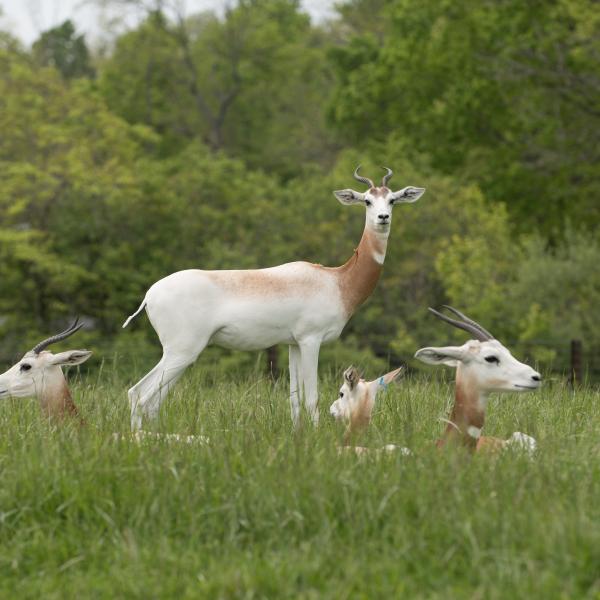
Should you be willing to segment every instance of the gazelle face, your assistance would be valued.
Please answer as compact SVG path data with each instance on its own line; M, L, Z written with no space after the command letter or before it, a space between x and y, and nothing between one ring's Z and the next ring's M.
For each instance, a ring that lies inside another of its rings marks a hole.
M403 366L384 375L373 381L366 381L360 377L357 369L353 367L349 367L344 373L342 386L340 388L338 397L330 407L329 412L336 420L350 421L354 412L366 406L370 415L378 392L394 381L399 378L403 370Z
M482 342L474 340L469 341L462 346L436 347L421 348L414 356L423 362L436 365L441 364L457 368L457 377L471 382L482 392L505 391L521 392L534 390L541 386L541 375L529 366L516 360L505 346L495 339Z
M13 397L24 397L39 396L47 388L62 384L65 380L60 365L76 365L84 362L93 354L86 350L74 350L55 354L48 351L43 351L38 354L31 352L26 353L22 359L0 376L0 398Z
M378 233L385 233L389 232L392 218L392 209L395 204L404 203L411 203L417 201L426 190L423 188L407 187L394 193L388 187L372 187L365 193L360 193L350 189L340 190L333 192L341 203L346 205L357 204L364 204L366 208L366 218L367 226Z

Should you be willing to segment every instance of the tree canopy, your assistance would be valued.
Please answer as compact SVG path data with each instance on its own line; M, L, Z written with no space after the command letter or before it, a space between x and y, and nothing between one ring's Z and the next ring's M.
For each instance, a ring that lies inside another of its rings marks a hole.
M97 55L69 20L45 33L27 50L6 33L0 34L0 257L0 328L6 360L75 311L87 317L91 326L84 335L102 351L153 353L156 345L148 326L117 336L123 318L135 309L151 282L180 268L255 268L301 259L333 265L346 261L361 236L363 211L338 205L331 191L355 184L350 175L358 163L374 178L384 164L394 169L393 188L414 185L428 188L420 203L397 208L384 274L374 295L352 320L336 347L324 351L325 360L375 362L408 360L419 346L456 340L456 334L427 316L426 307L449 302L473 316L519 352L540 361L542 366L567 369L565 348L571 337L583 338L589 357L600 355L598 244L600 131L600 15L592 4L578 0L480 2L350 0L340 4L331 20L314 24L296 0L239 0L222 14L173 15L154 3L137 26L117 35L108 54Z

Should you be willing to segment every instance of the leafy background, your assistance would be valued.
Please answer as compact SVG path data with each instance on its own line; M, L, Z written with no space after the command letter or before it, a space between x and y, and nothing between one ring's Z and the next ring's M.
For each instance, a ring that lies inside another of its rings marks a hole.
M355 361L365 367L408 360L421 345L459 342L458 333L427 317L426 308L446 302L463 309L540 368L568 372L570 339L582 339L588 376L600 378L600 243L598 239L600 170L600 11L585 0L517 1L352 0L340 3L330 20L314 24L295 0L238 0L220 16L204 13L180 17L163 9L165 2L150 3L139 26L114 36L112 45L93 49L69 21L43 33L30 49L3 31L0 40L0 360L7 363L78 313L89 323L77 342L105 357L120 355L119 365L152 363L159 352L158 341L143 318L124 333L120 327L154 281L178 268L255 268L301 259L332 265L345 261L359 241L363 211L340 206L330 192L355 184L350 175L358 163L374 179L384 164L394 168L393 186L422 185L428 192L416 205L397 208L384 274L374 295L347 326L341 341L323 350L323 366ZM243 372L261 359L255 355L209 350L211 364Z

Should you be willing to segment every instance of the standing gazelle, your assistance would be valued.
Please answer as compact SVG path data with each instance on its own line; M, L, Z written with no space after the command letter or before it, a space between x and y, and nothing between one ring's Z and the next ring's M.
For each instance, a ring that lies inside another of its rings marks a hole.
M527 365L517 361L505 347L481 326L452 307L444 306L461 320L455 320L429 307L434 315L456 327L471 333L475 338L460 346L438 347L429 347L421 349L415 354L416 358L426 363L436 365L441 364L456 368L455 402L442 439L438 441L438 446L443 446L450 442L455 441L473 450L490 449L500 449L514 443L529 449L535 448L535 439L516 431L509 440L490 437L482 437L481 433L484 423L487 399L490 392L523 392L537 389L541 384L541 375Z
M354 178L370 187L364 194L348 189L333 192L342 204L363 204L366 208L366 222L362 238L352 257L343 266L332 268L306 262L295 262L259 270L223 270L219 271L185 270L170 275L151 286L137 311L126 320L123 326L144 309L163 346L163 356L157 365L129 390L132 429L140 429L142 415L156 416L162 400L187 367L194 362L207 345L212 344L234 349L259 350L281 343L289 345L290 397L292 421L297 425L302 397L315 426L319 419L317 381L318 357L321 344L338 338L344 326L356 310L373 292L382 270L390 227L393 204L416 201L425 192L423 188L407 187L394 193L386 186L393 172L388 168L380 186L376 187L371 180L359 175L357 167Z
M62 332L40 342L19 361L0 376L0 398L11 397L35 397L39 400L42 410L49 416L61 419L66 416L78 417L78 411L73 401L61 367L71 365L77 365L84 362L91 356L92 352L85 350L72 350L55 354L45 349L50 345L65 339L77 332L83 325L76 319L69 328Z

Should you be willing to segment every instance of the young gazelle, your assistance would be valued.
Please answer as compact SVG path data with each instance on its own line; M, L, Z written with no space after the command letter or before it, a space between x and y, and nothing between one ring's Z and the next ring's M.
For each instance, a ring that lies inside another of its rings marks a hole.
M372 381L367 381L361 378L357 369L351 365L343 374L343 383L339 391L339 396L330 407L330 413L336 420L345 422L347 426L343 442L348 443L353 436L366 428L370 422L376 399L378 393L400 377L403 371L402 366Z
M163 399L188 366L192 364L208 344L243 350L259 350L278 344L287 344L289 348L290 398L292 422L297 425L302 397L315 426L319 419L317 381L318 358L321 344L337 339L352 315L374 290L382 270L392 218L392 209L395 204L415 202L424 192L424 188L406 187L394 193L386 186L393 172L388 168L380 187L359 174L356 168L354 178L370 187L364 194L348 189L333 192L343 205L360 204L366 207L366 222L361 241L351 258L341 266L332 268L306 262L293 262L266 269L206 271L194 269L177 272L160 280L150 287L137 311L126 320L123 327L145 308L149 319L163 345L163 356L157 365L128 391L132 430L141 428L142 416L155 417Z
M416 358L426 363L436 365L442 364L456 368L456 381L455 402L442 439L437 442L439 448L451 442L456 442L472 450L498 450L514 444L534 451L536 443L532 437L516 432L507 440L480 435L484 424L486 406L489 393L510 391L515 392L523 392L538 389L542 383L540 374L527 365L517 361L505 347L481 326L452 307L444 306L461 320L455 320L429 307L434 315L456 327L471 333L475 338L460 346L436 347L428 347L421 349L415 354Z
M42 409L46 415L60 419L67 417L74 417L83 422L74 403L61 367L71 365L77 365L87 361L93 352L86 350L73 350L54 354L46 349L49 345L68 338L84 326L76 319L71 326L64 331L40 342L19 361L0 376L0 398L15 397L36 397Z
M367 381L361 378L357 369L351 366L343 374L344 381L340 389L338 398L330 407L330 413L336 420L345 422L347 427L343 439L344 445L339 448L340 452L352 452L358 455L369 454L378 454L397 451L405 455L413 454L408 448L403 448L390 443L381 448L369 448L362 446L358 446L353 443L354 437L369 425L377 396L380 391L387 389L388 385L399 379L403 373L403 366L372 381Z

